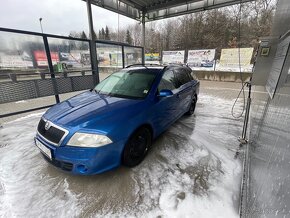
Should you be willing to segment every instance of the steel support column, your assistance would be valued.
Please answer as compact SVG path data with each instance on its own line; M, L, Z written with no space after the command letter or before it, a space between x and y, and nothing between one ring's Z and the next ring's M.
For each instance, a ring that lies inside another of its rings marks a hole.
M125 50L123 45L122 47L122 67L125 68L126 67L125 62L125 51L123 50Z
M52 80L53 88L54 90L56 103L59 103L60 101L58 93L58 90L57 85L55 79L55 75L52 61L51 56L51 54L47 38L47 36L43 36L43 40L46 53L47 60L50 74Z
M86 0L87 8L88 20L89 26L90 44L91 63L94 81L94 85L95 84L99 83L99 73L97 60L96 45L96 40L94 32L93 23L92 13L91 4L91 0Z
M143 11L142 14L142 46L144 49L145 51L145 11ZM144 53L143 55L145 55Z

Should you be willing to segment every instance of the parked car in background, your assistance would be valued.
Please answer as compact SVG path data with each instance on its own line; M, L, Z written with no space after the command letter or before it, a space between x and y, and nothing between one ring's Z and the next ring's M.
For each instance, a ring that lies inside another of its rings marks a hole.
M42 117L38 126L35 143L47 161L64 170L77 174L97 174L117 167L121 164L130 167L136 166L144 159L153 140L184 114L190 115L194 113L199 91L199 82L191 77L191 69L185 66L171 65L166 67L158 66L130 66L118 72L114 73L101 82L94 88L51 107Z

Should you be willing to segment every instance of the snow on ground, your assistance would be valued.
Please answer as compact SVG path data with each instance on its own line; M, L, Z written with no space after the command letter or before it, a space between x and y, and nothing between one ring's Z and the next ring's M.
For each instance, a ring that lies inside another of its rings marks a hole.
M20 101L15 102L16 104L28 102L24 100L20 100Z
M0 130L0 217L156 217L221 217L226 218L238 217L238 202L241 173L241 162L234 158L234 151L238 146L237 137L241 130L241 121L234 120L229 116L233 99L224 99L212 95L200 94L195 115L190 117L184 116L167 131L155 140L153 147L143 163L132 169L121 167L115 170L96 176L74 176L63 172L46 163L33 143L36 127L42 114L33 114L6 124Z

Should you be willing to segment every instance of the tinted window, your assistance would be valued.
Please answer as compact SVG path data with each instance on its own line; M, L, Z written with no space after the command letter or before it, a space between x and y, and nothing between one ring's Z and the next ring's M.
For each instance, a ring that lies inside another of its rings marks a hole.
M171 71L166 71L162 77L161 81L160 82L158 89L159 91L163 89L175 90L173 89L177 88L176 79L174 75L173 71L169 70Z
M193 72L189 69L187 69L185 70L190 80L193 80L193 78L191 74Z
M168 89L168 87L166 85L166 81L162 78L159 84L158 89L159 91L164 89Z
M198 78L196 74L194 73L190 75L192 76L194 80L198 80Z
M181 68L177 69L175 71L177 79L179 83L178 87L190 81L190 79L187 73L187 69Z

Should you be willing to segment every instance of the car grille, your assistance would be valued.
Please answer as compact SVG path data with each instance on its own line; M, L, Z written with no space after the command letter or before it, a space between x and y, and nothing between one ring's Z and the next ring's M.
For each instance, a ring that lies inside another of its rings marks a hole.
M71 163L60 161L54 159L50 160L47 156L42 154L45 159L50 163L56 167L60 168L65 171L72 171L73 167L73 164Z
M38 130L39 134L41 134L44 138L53 143L58 144L64 135L66 133L63 130L59 129L58 128L54 126L49 126L51 127L47 130L46 131L45 126L46 122L42 119L41 119L38 125Z

